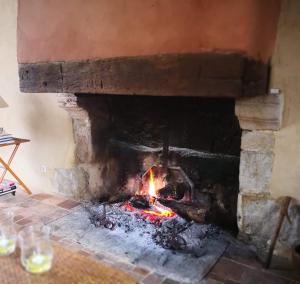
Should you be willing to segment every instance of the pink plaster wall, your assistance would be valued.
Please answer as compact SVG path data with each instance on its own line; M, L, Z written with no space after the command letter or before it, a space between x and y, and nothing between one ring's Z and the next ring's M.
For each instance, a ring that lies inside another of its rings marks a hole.
M98 58L147 55L170 53L192 53L206 51L235 52L242 52L252 57L266 61L271 57L273 51L280 8L280 0L118 0L18 0L18 29L17 33L18 45L18 62L23 63L28 63L50 61L74 61Z

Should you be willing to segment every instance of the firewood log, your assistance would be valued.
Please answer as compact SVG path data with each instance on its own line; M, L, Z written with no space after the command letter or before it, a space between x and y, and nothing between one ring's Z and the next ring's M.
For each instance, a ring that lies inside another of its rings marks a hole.
M148 209L150 207L149 198L146 197L148 196L140 195L136 195L131 198L130 197L129 203L135 208L144 209Z
M182 217L196 222L197 223L205 223L209 212L209 206L203 206L192 204L181 203L173 200L159 199L157 200L163 205L169 208Z
M164 187L160 189L158 193L159 197L164 198L162 199L170 198L174 199L179 200L183 198L185 193L187 189L185 184L183 183L178 183L174 184L168 184Z

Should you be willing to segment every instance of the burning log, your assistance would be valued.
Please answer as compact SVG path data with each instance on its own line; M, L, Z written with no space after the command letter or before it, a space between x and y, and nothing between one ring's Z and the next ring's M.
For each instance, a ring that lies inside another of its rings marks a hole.
M148 196L140 195L134 195L129 201L130 205L134 207L134 208L143 209L148 209L150 207L149 198L146 197Z
M161 199L162 198L166 199L169 198L177 200L181 200L184 196L186 191L188 190L185 184L183 183L178 183L176 184L168 184L164 187L160 189L159 188L158 195Z
M157 200L163 205L169 208L175 212L180 216L186 219L188 219L196 222L197 223L205 223L207 220L208 215L210 210L209 206L198 205L192 204L181 203L174 200L170 200L162 199L161 198Z

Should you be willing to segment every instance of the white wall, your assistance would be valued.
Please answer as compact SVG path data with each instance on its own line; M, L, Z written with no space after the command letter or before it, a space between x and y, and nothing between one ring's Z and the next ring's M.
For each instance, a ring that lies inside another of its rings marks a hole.
M30 143L22 144L13 163L12 167L28 186L34 191L53 191L53 187L51 182L54 168L67 168L72 166L74 162L74 146L71 120L66 111L58 107L57 98L57 94L24 94L19 92L19 85L16 46L17 8L17 0L0 0L0 94L5 100L10 107L0 109L0 126L5 128L6 131L16 136L31 139ZM0 155L7 157L8 152L12 150L1 148ZM47 169L46 173L42 173L41 168L44 165Z
M278 29L276 47L272 63L272 86L281 89L284 95L284 112L282 129L276 133L275 140L275 147L274 151L275 157L271 185L271 193L276 197L284 195L289 195L295 198L300 202L300 0L284 0L283 2Z

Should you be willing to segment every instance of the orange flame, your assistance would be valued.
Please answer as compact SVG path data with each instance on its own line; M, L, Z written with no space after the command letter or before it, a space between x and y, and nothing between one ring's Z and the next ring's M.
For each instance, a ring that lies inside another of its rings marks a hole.
M164 217L168 218L173 217L176 215L173 211L166 210L161 208L157 205L155 203L155 197L157 197L156 185L154 177L153 171L151 168L149 171L149 188L148 192L149 196L153 198L151 201L152 206L155 207L156 211L152 210L144 210L143 213L153 215L159 217Z

